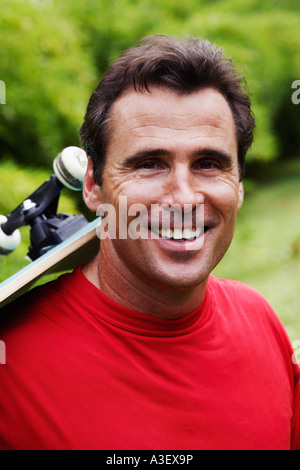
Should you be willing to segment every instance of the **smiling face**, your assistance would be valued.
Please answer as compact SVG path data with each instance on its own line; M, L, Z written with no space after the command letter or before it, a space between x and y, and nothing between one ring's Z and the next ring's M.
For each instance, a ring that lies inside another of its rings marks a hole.
M194 213L197 205L204 204L204 217L205 233L198 231L197 235L204 238L203 248L195 249L197 240L185 240L181 231L176 237L172 230L162 236L161 227L156 226L154 232L161 233L154 238L125 239L105 240L101 241L101 249L107 252L114 267L114 272L126 272L131 279L138 279L139 283L159 289L190 289L205 281L209 274L222 258L230 245L233 236L237 212L242 203L243 191L239 178L235 125L230 108L222 94L213 89L204 89L187 95L180 95L168 90L154 87L148 92L127 91L114 104L111 111L110 133L111 137L107 148L102 187L91 184L92 173L90 164L84 192L86 204L95 211L101 203L113 204L118 213L120 197L126 195L128 207L134 204L142 204L148 209L149 231L151 227L151 208L155 204L178 205L183 209L187 203ZM195 229L194 221L192 226L186 228ZM133 220L129 216L128 224ZM180 229L186 227L170 227Z

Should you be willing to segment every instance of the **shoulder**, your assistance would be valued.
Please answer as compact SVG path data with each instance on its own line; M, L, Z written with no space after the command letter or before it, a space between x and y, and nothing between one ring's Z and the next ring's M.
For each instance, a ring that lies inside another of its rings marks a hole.
M277 314L268 300L262 294L252 287L240 281L228 279L221 279L211 276L209 283L209 288L215 300L216 305L221 306L227 317L247 325L249 324L260 329L271 331L277 335L282 336L287 339L285 328Z
M79 288L81 281L76 274L76 269L74 273L64 274L55 280L33 289L2 309L0 309L0 339L5 343L7 354L7 363L18 364L24 368L27 363L29 368L41 358L45 361L50 361L53 354L62 356L67 343L73 345L84 327L83 323L84 317L81 310L78 306L77 298L82 296L86 299L86 294Z
M26 328L27 325L31 327L33 323L44 322L51 312L58 311L65 298L71 295L72 286L74 274L72 273L62 275L57 279L34 288L21 296L16 300L0 309L0 332L2 334L13 329L21 329Z
M217 298L225 300L227 299L231 304L231 305L238 304L247 306L263 308L269 311L273 312L273 308L267 299L259 292L251 286L240 281L229 279L217 278L211 275L209 281L209 288Z
M289 355L291 350L290 340L278 313L275 312L271 304L262 294L252 287L242 282L228 279L221 279L211 276L209 283L209 288L215 301L217 307L228 320L248 332L251 331L256 335L260 335L269 340L272 338L285 349L287 348Z

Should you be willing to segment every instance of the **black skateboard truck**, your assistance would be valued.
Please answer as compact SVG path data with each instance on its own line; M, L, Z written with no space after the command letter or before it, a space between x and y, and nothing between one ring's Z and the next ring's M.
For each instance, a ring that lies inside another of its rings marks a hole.
M82 187L87 165L87 157L85 151L77 147L72 146L64 149L55 159L53 164L54 170L54 174L34 192L29 196L8 215L4 216L0 215L0 255L8 255L19 245L21 238L20 233L18 229L23 226L30 225L30 238L31 244L28 252L28 256L32 261L38 258L54 246L65 240L74 233L89 223L83 215L71 215L63 213L57 213L58 204L61 191L64 187L77 191L82 190Z

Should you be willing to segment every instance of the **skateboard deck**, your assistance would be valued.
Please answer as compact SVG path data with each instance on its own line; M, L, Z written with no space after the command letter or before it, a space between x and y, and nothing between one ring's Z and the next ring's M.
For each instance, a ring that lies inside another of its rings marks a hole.
M27 291L38 279L47 274L61 272L71 270L81 264L85 264L91 260L97 253L101 242L97 236L96 230L101 218L97 218L60 243L19 271L0 284L0 308L8 304Z

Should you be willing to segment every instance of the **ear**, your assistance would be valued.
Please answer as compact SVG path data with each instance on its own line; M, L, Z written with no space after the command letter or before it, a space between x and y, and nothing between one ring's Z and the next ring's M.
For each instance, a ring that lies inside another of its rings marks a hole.
M240 209L243 203L244 197L244 192L243 183L241 182L239 183L238 198L238 210Z
M93 165L92 161L90 157L88 157L88 162L83 185L83 198L88 208L93 211L96 212L99 206L99 205L103 203L102 192L101 187L95 182L94 178Z

